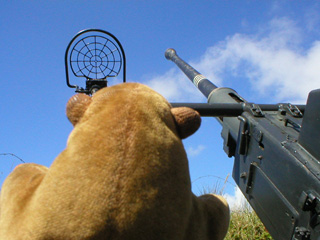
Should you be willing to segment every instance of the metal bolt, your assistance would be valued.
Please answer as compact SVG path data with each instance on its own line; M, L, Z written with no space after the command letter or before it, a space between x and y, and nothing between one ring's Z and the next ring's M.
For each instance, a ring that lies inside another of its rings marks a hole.
M244 172L240 174L240 178L246 178L247 177L247 173L245 172Z

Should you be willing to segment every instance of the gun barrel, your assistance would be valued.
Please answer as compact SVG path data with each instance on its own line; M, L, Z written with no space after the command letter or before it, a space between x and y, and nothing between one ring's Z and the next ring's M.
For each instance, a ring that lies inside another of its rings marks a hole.
M205 77L184 61L179 57L174 49L170 48L166 50L165 55L166 59L173 61L185 74L193 83L206 97L207 98L213 90L217 88L217 86L210 81Z
M165 51L165 57L169 60L173 61L184 73L194 84L206 97L209 104L239 104L246 103L246 100L241 97L236 91L230 88L220 87L219 88L184 61L179 57L174 49L170 48ZM230 134L233 138L236 142L240 122L236 117L222 118L222 116L234 116L238 113L236 109L231 109L227 114L224 112L216 118L219 123L231 129ZM210 114L210 116L216 116L217 111L210 111L205 114ZM241 115L241 113L238 114Z

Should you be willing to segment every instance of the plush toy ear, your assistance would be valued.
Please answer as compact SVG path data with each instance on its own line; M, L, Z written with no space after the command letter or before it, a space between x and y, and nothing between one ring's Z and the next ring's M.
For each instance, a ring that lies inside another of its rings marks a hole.
M81 93L75 95L70 98L67 104L66 111L67 117L74 127L75 126L81 118L91 102L91 97L85 94Z
M179 135L181 139L187 138L189 136L196 132L200 126L201 122L201 118L199 113L193 109L186 107L178 107L176 108L172 108L171 111L174 117L178 130Z

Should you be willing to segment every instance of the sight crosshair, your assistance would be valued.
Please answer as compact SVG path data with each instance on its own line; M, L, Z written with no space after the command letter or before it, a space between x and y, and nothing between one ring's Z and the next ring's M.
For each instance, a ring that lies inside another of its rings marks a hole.
M105 79L108 77L114 77L118 75L121 68L122 60L120 52L117 46L111 41L106 37L97 35L93 35L81 39L76 43L71 52L70 57L71 68L75 76L84 77L90 80L91 79Z

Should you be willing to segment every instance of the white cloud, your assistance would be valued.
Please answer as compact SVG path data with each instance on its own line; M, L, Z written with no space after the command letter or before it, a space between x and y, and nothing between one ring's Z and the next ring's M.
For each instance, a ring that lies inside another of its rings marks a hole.
M252 89L264 96L268 96L275 101L281 102L304 103L309 92L320 87L320 69L319 65L320 53L320 41L314 41L312 45L306 48L302 43L303 37L302 30L296 27L295 23L289 19L285 18L275 18L254 35L238 34L229 37L213 46L208 48L199 61L191 63L197 70L210 79L218 86L223 86L222 78L229 77L244 77L249 80L244 84L250 84ZM195 102L203 99L201 94L192 84L177 68L173 68L164 74L153 78L147 84L165 96L170 101L191 101Z
M251 208L248 202L244 196L241 191L238 187L235 187L235 193L234 195L226 194L224 196L226 199L230 207L231 211L234 211L247 209L251 209Z
M153 77L154 78L144 83L164 96L168 101L173 102L198 102L206 99L199 91L187 78L183 73L176 69L172 68L164 74Z
M257 92L272 97L277 101L304 102L308 93L312 90L320 87L320 70L319 66L320 52L320 41L314 41L312 46L305 50L302 49L301 42L302 35L293 22L287 19L273 19L265 30L252 36L241 34L236 34L215 46L208 48L199 65L212 66L216 66L211 68L219 75L229 72L234 76L242 75L249 79L251 84L256 84L255 88Z
M205 146L203 145L198 145L198 146L194 148L195 147L190 146L192 147L189 147L186 149L188 157L189 156L196 156L200 154L205 148Z

